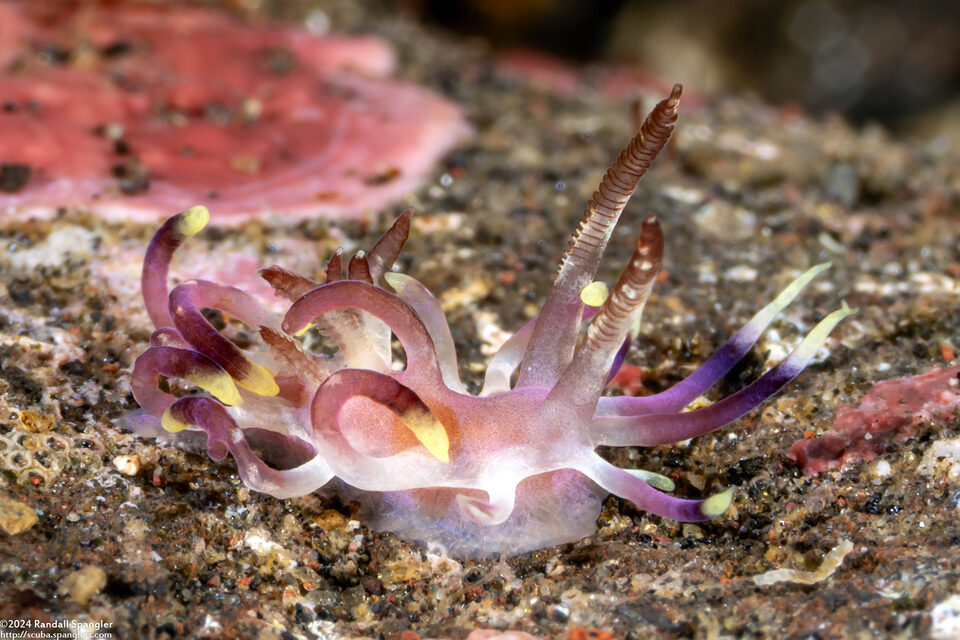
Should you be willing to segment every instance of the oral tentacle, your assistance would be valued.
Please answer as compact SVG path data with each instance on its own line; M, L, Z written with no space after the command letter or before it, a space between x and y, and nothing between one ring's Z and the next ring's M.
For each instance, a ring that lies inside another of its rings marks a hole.
M682 409L721 379L740 360L747 354L779 313L785 309L814 278L831 266L828 262L811 268L793 281L770 303L758 312L717 351L689 376L669 389L656 395L641 397L607 397L599 399L597 416L618 416L640 415L646 413L672 413Z
M764 402L780 390L803 370L839 322L857 312L843 303L842 308L831 313L821 321L787 357L747 387L705 408L683 413L664 413L619 417L596 417L592 424L593 440L598 444L610 446L653 446L681 441L708 433L741 417Z

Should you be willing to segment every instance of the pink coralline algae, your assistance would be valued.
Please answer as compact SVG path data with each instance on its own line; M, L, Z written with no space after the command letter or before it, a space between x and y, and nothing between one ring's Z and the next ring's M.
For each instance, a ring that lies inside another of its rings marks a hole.
M569 244L552 290L539 315L512 336L489 363L481 393L470 395L459 377L455 346L438 301L415 279L390 269L408 235L412 214L404 213L370 251L350 258L344 278L341 252L330 258L324 282L316 282L274 265L260 273L291 305L281 319L242 290L203 280L185 281L167 292L168 265L177 247L204 226L208 214L201 206L172 217L158 230L145 256L142 283L145 305L157 329L132 370L131 389L145 411L127 421L140 433L199 439L217 461L232 453L246 486L282 498L309 494L337 477L343 490L361 491L367 524L461 554L512 553L575 540L593 533L604 495L614 493L657 515L684 521L703 521L723 514L733 498L730 489L700 500L672 497L673 482L658 473L615 467L595 452L598 446L652 446L681 441L713 431L758 406L800 372L837 323L852 312L846 305L825 317L787 358L742 390L707 407L681 412L747 354L776 315L827 265L814 267L799 277L689 377L661 394L645 397L601 397L623 361L660 268L664 245L659 222L652 217L643 222L631 261L611 290L592 280L618 218L637 183L668 140L676 123L680 86L656 107L604 177ZM215 309L259 332L260 344L242 349L228 338L233 327L215 330L200 310ZM398 372L392 357L391 332L405 351L405 366ZM185 383L203 393L183 395Z
M157 5L124 5L102 9L87 7L71 12L60 5L0 2L0 131L0 214L49 216L60 207L86 207L107 218L153 220L198 201L215 201L218 224L238 222L266 213L293 219L317 215L365 217L418 186L438 158L470 131L457 106L423 88L386 78L394 66L394 53L386 43L373 37L317 36L297 27L247 26L215 10Z
M873 461L891 444L905 441L916 435L916 426L926 421L945 421L960 413L960 365L951 367L938 368L920 375L883 381L876 384L857 406L843 405L836 412L833 427L818 438L798 440L790 448L788 457L801 466L805 474L814 475L826 470L842 469L859 462Z

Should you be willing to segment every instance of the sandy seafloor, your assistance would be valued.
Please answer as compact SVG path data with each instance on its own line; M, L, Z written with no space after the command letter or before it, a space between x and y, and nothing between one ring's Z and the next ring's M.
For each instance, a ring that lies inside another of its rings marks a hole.
M647 638L652 637L923 637L948 631L960 592L960 480L948 460L921 474L921 460L935 441L960 437L960 419L922 424L915 439L896 445L875 462L807 478L784 455L794 440L829 429L837 406L860 400L876 381L928 371L960 348L960 151L946 142L912 145L871 126L857 130L835 117L817 118L733 95L685 101L673 144L638 189L609 248L600 276L612 282L631 251L630 239L648 211L660 215L666 234L665 276L647 308L643 335L627 360L642 367L648 390L662 389L698 365L755 311L805 268L828 259L835 265L788 309L740 367L707 395L712 400L734 391L778 358L843 298L861 312L841 325L816 362L771 402L725 429L683 445L607 451L613 462L671 473L682 495L700 496L730 485L737 489L732 510L709 524L685 525L641 512L622 499L608 498L595 535L579 542L503 559L456 560L368 528L353 518L358 506L321 494L283 501L244 490L232 464L133 437L112 422L134 408L126 373L150 335L135 285L138 261L153 228L102 223L93 215L73 212L46 222L0 218L0 495L33 508L39 520L22 534L0 534L0 619L107 621L115 638L390 638L411 630L425 637L462 638L476 628L517 629L545 637ZM583 90L564 96L501 74L487 48L395 18L381 19L347 2L323 6L335 29L378 33L399 48L402 76L432 87L462 104L477 136L451 153L425 186L387 214L414 206L419 216L399 266L434 290L448 310L466 379L476 389L491 342L529 319L547 292L566 241L603 171L632 133L631 106L592 91L589 70ZM349 238L366 247L384 229L384 219L367 225L320 220L291 227L268 222L200 234L184 254L216 260L237 250L261 255L264 263L304 260L281 248L292 240L313 243L319 259ZM812 569L843 538L854 546L834 575L813 585L756 586L750 577L777 568Z

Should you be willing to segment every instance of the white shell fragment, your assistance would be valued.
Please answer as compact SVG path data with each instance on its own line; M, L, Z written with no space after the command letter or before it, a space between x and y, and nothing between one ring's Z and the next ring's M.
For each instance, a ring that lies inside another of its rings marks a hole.
M140 457L135 454L133 455L119 455L113 458L113 463L116 469L121 473L128 476L135 476L139 472L141 464Z
M848 540L841 540L824 558L820 566L815 571L808 571L789 569L779 569L752 576L754 583L759 586L769 586L781 582L789 582L810 585L817 583L832 575L841 564L846 555L853 549L853 543Z

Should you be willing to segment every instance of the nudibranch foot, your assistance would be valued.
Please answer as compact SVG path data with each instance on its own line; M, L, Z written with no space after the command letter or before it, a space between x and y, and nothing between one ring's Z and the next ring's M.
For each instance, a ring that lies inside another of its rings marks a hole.
M681 441L710 432L756 408L800 373L839 322L854 312L845 305L825 317L786 358L743 389L704 408L682 412L745 356L781 311L828 265L817 265L800 276L687 378L664 392L649 397L601 397L638 335L643 311L657 281L666 246L658 219L645 219L626 269L611 288L594 281L599 261L630 195L670 136L677 120L680 86L652 111L634 139L606 173L571 239L552 290L540 313L512 336L491 359L480 395L470 395L460 378L455 345L440 304L419 281L391 269L410 233L412 213L406 211L371 249L346 259L340 249L331 256L322 279L301 276L279 266L268 266L259 273L290 306L281 318L243 290L202 280L188 280L168 291L168 268L175 251L208 221L207 209L196 207L172 217L157 231L146 253L142 281L146 308L156 327L150 346L136 361L130 382L134 396L152 419L128 419L131 427L152 435L157 424L184 440L205 435L211 458L233 457L245 485L277 497L301 496L327 484L360 499L367 524L466 555L511 554L580 538L593 532L604 496L611 492L654 514L683 521L703 521L720 516L734 500L730 489L697 500L670 496L674 482L656 472L618 468L595 453L598 446L652 446ZM219 310L226 321L222 331L206 320L204 309ZM397 337L406 364L394 363L390 336ZM242 341L234 339L233 320L249 327Z

